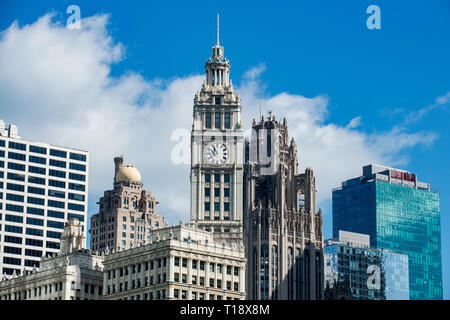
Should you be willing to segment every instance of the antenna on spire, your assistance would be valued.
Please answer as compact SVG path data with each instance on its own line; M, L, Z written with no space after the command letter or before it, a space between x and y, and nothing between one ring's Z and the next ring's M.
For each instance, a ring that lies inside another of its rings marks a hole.
M217 42L216 46L219 46L219 12L217 15Z

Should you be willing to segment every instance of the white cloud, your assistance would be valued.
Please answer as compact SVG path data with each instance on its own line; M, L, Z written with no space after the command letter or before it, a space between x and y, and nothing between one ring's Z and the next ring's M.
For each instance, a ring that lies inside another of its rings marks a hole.
M189 165L174 165L171 161L171 152L176 143L170 139L174 129L183 128L190 131L192 118L192 103L195 92L200 89L204 77L197 75L167 80L148 80L133 72L129 72L116 79L110 75L111 64L120 62L124 55L124 45L115 42L108 33L108 15L100 15L83 19L81 30L70 30L61 25L53 23L51 15L47 15L30 25L19 27L16 23L2 33L0 41L0 119L19 125L19 133L24 139L37 140L59 145L69 146L90 151L91 158L90 177L90 203L94 204L106 189L111 188L113 176L113 157L123 153L126 163L133 163L141 172L145 189L151 190L160 202L160 212L173 221L189 218ZM362 165L374 162L389 165L404 164L407 159L401 154L405 149L420 144L430 144L436 136L425 132L407 133L405 129L395 128L387 132L369 134L356 129L360 124L360 118L357 114L346 128L327 122L329 98L325 95L309 98L284 92L273 96L267 96L262 99L263 110L271 110L277 118L287 117L290 136L294 136L299 150L300 171L308 166L313 168L316 175L319 201L330 199L332 187L338 187L340 181L360 174ZM246 128L250 128L252 119L259 116L259 77L266 65L262 64L246 72L239 91L243 100L243 120ZM90 213L96 212L97 208L90 206Z

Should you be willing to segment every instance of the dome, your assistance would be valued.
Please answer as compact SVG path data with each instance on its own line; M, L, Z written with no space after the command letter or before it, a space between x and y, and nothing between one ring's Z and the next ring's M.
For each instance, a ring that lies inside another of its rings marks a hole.
M139 182L141 181L141 176L140 172L132 165L128 164L119 169L119 170L116 177L116 182L126 181Z

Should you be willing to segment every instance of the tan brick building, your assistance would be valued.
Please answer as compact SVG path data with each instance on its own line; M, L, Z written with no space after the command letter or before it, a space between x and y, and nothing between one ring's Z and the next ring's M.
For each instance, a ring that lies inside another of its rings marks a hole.
M105 191L103 196L99 202L99 213L95 214L91 217L90 242L90 248L94 251L105 251L107 248L116 250L133 248L146 243L149 239L149 234L151 230L166 226L163 216L156 213L156 206L158 203L150 190L144 190L139 171L132 165L128 164L123 166L123 157L118 157L114 158L115 164L114 189Z

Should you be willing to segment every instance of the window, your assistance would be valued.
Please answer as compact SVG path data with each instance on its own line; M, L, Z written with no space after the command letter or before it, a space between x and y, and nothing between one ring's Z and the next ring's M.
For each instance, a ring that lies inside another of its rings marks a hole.
M63 158L67 158L67 152L59 150L51 149L50 150L50 155Z
M224 183L229 183L230 181L230 175L228 174L224 174Z
M214 210L216 211L220 211L220 202L215 202L214 205Z
M44 199L32 197L29 197L28 195L27 199L27 203L32 204L40 205L44 205L45 202Z
M224 188L224 197L229 197L230 195L230 188Z
M174 265L178 267L180 264L180 258L179 257L175 257L174 260Z
M238 285L237 281L236 283L235 281L233 285L234 285L234 291L238 291L239 290Z
M23 161L27 160L26 159L26 158L25 154L18 153L14 152L8 152L8 157L9 159L13 159Z
M214 196L216 197L220 197L220 188L214 188Z
M230 203L228 202L224 202L224 211L228 211L227 212L229 211L229 207Z
M69 189L80 191L85 191L85 186L81 184L71 183L69 183Z
M83 172L86 171L86 166L81 164L78 164L70 162L69 164L69 168L74 170L83 171Z
M24 144L10 141L8 145L10 149L11 148L19 150L26 151L26 145Z
M26 238L26 245L40 247L44 246L43 245L43 241L41 240Z
M62 238L61 237L61 233L60 232L48 231L47 232L47 237L58 239Z
M6 210L9 211L19 212L23 213L23 206L8 204L7 202L6 206Z
M192 283L193 285L197 285L197 276L193 275L192 278Z
M20 195L12 194L7 193L6 196L6 200L14 201L19 202L24 202L24 196Z
M27 189L29 194L30 193L37 194L41 195L44 195L45 193L45 189L36 187L32 187L30 185Z
M46 169L44 168L32 166L29 165L28 168L28 172L33 173L44 175L46 174Z
M45 154L47 153L47 149L44 147L42 147L30 145L29 147L29 151L35 153Z
M44 225L44 221L41 219L39 219L27 217L27 224L35 225L39 226L43 226Z
M75 160L81 161L85 162L86 160L86 155L76 153L72 153L71 151L70 155L70 159Z
M210 197L210 188L205 188L205 197Z
M205 128L210 129L211 127L211 112L206 112L205 115Z
M60 243L56 242L47 241L46 243L46 247L48 248L55 249L60 249Z
M214 272L215 268L215 264L214 263L210 263L210 272Z
M62 219L64 219L64 212L60 212L51 210L47 210L47 216L50 217Z
M232 267L231 266L227 266L227 270L226 273L227 275L231 275L231 271Z
M15 184L11 183L7 183L7 189L10 190L23 192L24 190L24 186L22 185Z
M29 183L45 185L45 179L43 178L36 177L32 176L28 176L28 181Z
M220 183L220 174L214 174L214 182L216 183Z
M85 175L72 173L69 173L69 179L83 181L85 181Z
M210 202L205 202L205 211L210 211Z
M49 206L59 208L63 208L64 210L65 206L65 203L63 202L52 200L47 200L48 207Z
M25 249L25 255L30 256L37 257L41 257L42 255L42 251L38 250L29 249Z
M231 114L229 113L225 113L224 116L224 125L225 129L230 129L231 127Z
M27 213L30 214L38 215L43 216L44 214L44 210L40 208L27 207Z
M51 159L50 158L49 163L52 167L53 166L64 168L66 168L66 162L64 161L62 161Z
M25 180L25 175L21 174L13 173L12 172L8 172L7 174L7 178L10 180L22 181L23 183Z
M4 257L3 259L3 263L5 264L20 265L21 265L21 259L14 258L8 257Z
M205 262L204 261L200 261L200 270L203 270L201 271L205 270Z
M21 244L22 244L22 238L18 237L11 236L5 235L4 238L4 242L10 243Z
M197 265L198 261L196 260L192 260L192 269L195 269L193 270L197 269Z
M45 165L46 163L46 158L35 156L29 155L29 162L31 162Z
M39 236L43 236L43 230L39 229L30 228L26 228L26 234L29 235Z
M50 169L49 170L49 175L52 176L53 176L61 178L66 178L66 173L67 172L58 170Z
M82 215L72 213L68 213L68 219L74 218L80 220L78 221L84 222L84 216Z
M187 283L187 275L186 274L182 274L182 283Z
M62 222L60 222L49 220L47 222L47 227L62 229L64 229L64 223Z
M65 188L66 185L64 181L60 181L49 179L48 184L50 186L51 186L59 188Z
M219 278L217 281L217 288L220 288L218 289L222 288L222 282Z
M220 129L221 127L221 113L216 112L215 115L215 127L216 129Z
M25 171L25 165L12 162L8 162L8 168L14 170L21 171Z
M234 276L239 276L239 267L234 267Z
M179 282L179 273L174 273L174 280L175 282Z
M77 194L69 193L69 199L79 201L83 201L85 200L85 196L80 194Z
M64 199L65 197L65 192L61 191L52 190L48 190L48 196L50 196ZM50 183L50 180L49 181Z
M209 281L209 286L213 288L215 285L215 283L214 278L210 278Z

